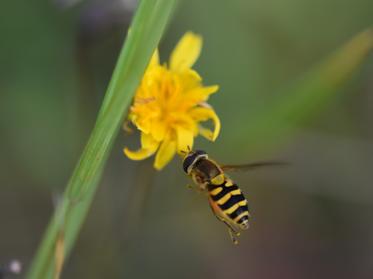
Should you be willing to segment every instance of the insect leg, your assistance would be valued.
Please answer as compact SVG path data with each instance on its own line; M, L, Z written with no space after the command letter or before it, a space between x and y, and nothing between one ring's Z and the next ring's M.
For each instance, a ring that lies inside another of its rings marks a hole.
M195 185L187 184L186 186L188 189L196 191L196 192L200 193L204 192L204 189L197 185Z
M217 219L225 224L228 228L229 234L233 243L238 245L238 241L236 237L238 237L240 234L231 224L222 217L219 213L220 212L214 204L213 204L211 199L209 199L209 204L214 214Z
M236 236L240 235L235 233L237 232L235 232L230 229L228 229L231 239L233 243L233 244L237 245L238 243L238 238L237 240Z
M240 232L239 232L232 227L229 223L224 220L220 220L228 227L229 234L233 243L233 244L237 245L238 243L238 239L235 237L238 237L240 234Z
M228 228L228 231L231 239L233 243L233 244L237 245L238 244L238 240L237 237L241 234L236 229L225 220L221 217L217 215L215 215L219 221L223 222Z

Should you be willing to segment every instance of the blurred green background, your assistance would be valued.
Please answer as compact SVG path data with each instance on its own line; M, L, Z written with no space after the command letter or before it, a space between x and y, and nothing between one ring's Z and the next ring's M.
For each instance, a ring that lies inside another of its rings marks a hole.
M204 46L202 55L196 66L207 84L219 84L221 89L210 101L221 118L222 132L214 145L199 138L195 147L206 149L218 162L237 163L267 159L280 159L291 163L291 167L262 169L248 173L235 173L231 176L240 184L251 205L253 217L250 230L243 233L238 247L233 246L225 228L211 213L205 196L187 189L188 179L182 172L180 161L177 157L163 172L155 173L150 167L152 160L139 163L128 160L121 154L124 145L137 146L139 136L121 133L115 145L94 203L75 248L65 267L63 278L353 278L373 278L373 189L372 185L373 147L373 57L369 56L363 66L326 106L322 106L299 125L295 133L278 135L283 140L263 138L252 142L250 125L274 98L279 98L309 70L359 32L372 26L373 1L369 0L231 1L181 1L160 47L162 60L166 60L172 48L185 31L192 30L204 36ZM1 3L0 86L1 141L0 176L0 267L16 257L27 267L35 251L50 217L88 138L136 4L131 0L89 1L70 0L40 1L18 1Z

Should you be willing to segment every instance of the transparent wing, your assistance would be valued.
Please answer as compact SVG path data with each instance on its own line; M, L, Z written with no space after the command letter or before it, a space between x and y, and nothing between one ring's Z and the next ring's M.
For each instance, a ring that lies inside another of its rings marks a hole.
M264 167L278 167L291 165L287 162L277 161L264 161L262 162L254 162L246 164L234 165L222 165L221 168L225 171L245 171L252 170Z

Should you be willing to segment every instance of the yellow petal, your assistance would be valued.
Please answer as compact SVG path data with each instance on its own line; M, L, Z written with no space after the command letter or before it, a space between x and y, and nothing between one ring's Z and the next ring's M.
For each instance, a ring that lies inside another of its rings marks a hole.
M134 121L132 121L135 126L143 133L141 134L148 134L151 126L151 122L146 119L141 119L137 120L137 119Z
M166 127L167 129L166 123L162 123L164 122L158 120L154 120L151 127L151 133L155 140L159 142L164 140L164 139L166 132Z
M159 145L159 142L156 142L150 135L142 133L141 136L141 148L136 151L132 151L127 148L127 147L123 150L125 155L130 159L133 160L141 160L145 159L149 157L155 153Z
M198 72L192 69L189 69L187 70L181 74L180 75L183 79L184 80L195 82L200 82L202 81L202 77L198 74Z
M187 32L180 40L173 51L170 58L170 69L174 71L182 71L192 67L198 58L200 54L202 46L202 37L191 32Z
M199 134L200 134L207 139L211 141L214 141L213 136L214 138L214 134L213 131L202 126L199 126Z
M204 94L209 95L210 95L217 92L219 90L219 86L217 85L214 85L210 86L202 87L202 89L200 90L202 90Z
M161 170L166 164L168 164L175 154L176 152L176 141L172 140L172 142L168 136L162 143L158 151L155 159L154 166L157 170Z
M202 102L207 100L209 96L210 95L216 92L219 88L219 86L215 85L214 86L200 87L195 88L191 90L186 93L186 98L188 98L188 100L193 101L196 103Z
M153 54L149 63L148 68L159 65L159 53L158 49L156 49Z
M180 73L178 73L178 75L182 84L184 91L188 91L193 89L197 87L201 87L202 78L201 78L197 72L190 68Z
M187 151L192 149L193 148L194 132L194 131L181 126L177 126L176 128L177 140L177 150L180 152L187 152Z
M123 149L124 153L129 159L134 160L142 160L147 158L154 154L156 150L156 147L154 150L142 148L138 149L140 150L133 151L129 150L127 147Z
M155 147L158 147L159 143L159 142L154 139L152 135L149 134L141 133L141 145L143 148L152 149Z
M210 119L213 121L214 125L214 130L212 131L201 126L200 126L199 130L201 135L212 141L215 141L220 132L221 124L219 119L215 112L212 108L205 108L200 107L193 109L191 112L192 117L197 121L199 122L204 121L206 121Z

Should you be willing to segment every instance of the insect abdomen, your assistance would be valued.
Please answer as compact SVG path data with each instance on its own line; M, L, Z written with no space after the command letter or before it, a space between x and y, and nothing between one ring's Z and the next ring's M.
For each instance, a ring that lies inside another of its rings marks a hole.
M248 229L248 220L250 215L248 209L247 201L239 187L230 180L226 178L222 184L216 185L212 183L208 184L208 189L212 202L216 204L217 206L229 219L228 221L237 225L242 229Z

